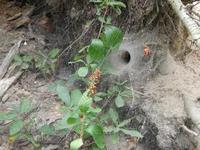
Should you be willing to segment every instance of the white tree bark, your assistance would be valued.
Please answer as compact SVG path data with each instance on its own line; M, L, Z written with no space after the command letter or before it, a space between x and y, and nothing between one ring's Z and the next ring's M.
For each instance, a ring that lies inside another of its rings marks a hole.
M200 49L200 28L196 22L189 16L187 11L185 7L181 1L182 0L168 0L168 1L171 5L173 9L182 21L186 28L188 30L196 44Z

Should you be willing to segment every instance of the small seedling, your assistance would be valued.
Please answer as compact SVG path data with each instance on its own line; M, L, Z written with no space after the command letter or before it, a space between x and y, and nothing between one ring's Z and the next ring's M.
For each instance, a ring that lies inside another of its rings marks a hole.
M19 54L15 56L14 59L15 62L13 62L23 70L27 70L28 69L33 65L33 60L32 62L33 58L33 57L29 55L25 55Z
M51 75L54 74L57 66L58 59L58 55L60 50L56 48L54 49L52 49L47 55L45 54L41 51L40 50L34 58L35 66L36 70L37 69L46 77L47 75Z
M43 75L45 78L47 75L51 75L55 73L58 61L58 55L60 50L56 48L54 49L52 49L47 55L40 51L33 56L26 54L22 54L16 55L14 59L14 63L18 66L23 70L34 69L39 70Z
M104 132L108 134L112 134L110 135L115 138L112 139L117 139L112 141L116 143L119 136L120 131L121 132L132 137L142 138L142 137L141 133L136 130L130 129L129 130L126 126L131 122L132 118L125 120L121 122L120 121L118 115L118 114L114 109L110 108L108 113L107 113L102 116L101 117L101 122L105 123L104 124ZM110 123L110 121L111 119L112 123Z
M57 87L51 87L51 91L53 88L57 93L59 97L64 103L65 105L66 106L61 109L67 114L60 120L59 120L55 126L55 128L63 129L67 129L75 132L80 136L79 138L72 141L70 145L71 149L76 149L80 148L83 144L85 139L88 135L92 136L96 144L100 149L104 148L103 134L103 130L101 126L98 122L96 118L97 114L101 112L101 109L93 105L93 101L91 96L89 96L90 90L88 89L85 93L84 91L83 95L81 91L77 89L72 91L68 91L66 87L67 86L65 86L61 84L55 84L53 85Z
M34 109L30 100L29 100L25 98L24 97L18 106L13 106L13 108L8 112L0 112L0 121L6 121L8 124L9 135L8 140L9 144L13 144L16 141L20 139L23 139L28 141L32 143L34 147L39 147L40 145L40 144L36 142L31 133L31 130L33 126L34 120L32 113Z

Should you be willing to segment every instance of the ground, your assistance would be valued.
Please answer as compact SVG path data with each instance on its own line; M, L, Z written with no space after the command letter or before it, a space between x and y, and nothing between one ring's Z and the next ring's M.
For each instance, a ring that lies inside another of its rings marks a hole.
M200 51L193 50L185 57L184 61L176 59L173 54L173 50L160 45L160 41L151 37L157 37L158 30L153 31L145 30L138 34L126 34L120 50L129 52L130 56L130 61L121 63L116 56L110 56L116 58L110 60L117 68L117 74L122 78L128 73L130 82L133 87L133 91L135 95L135 99L127 102L127 106L119 110L122 118L136 117L130 126L138 129L143 134L144 138L138 140L134 139L130 139L123 135L120 138L120 144L111 145L109 136L106 137L107 149L112 150L116 149L125 150L133 148L137 150L166 150L170 149L185 150L198 150L198 136L194 136L183 127L186 127L198 133L198 131L194 126L190 126L191 122L186 110L184 96L188 95L194 98L193 101L198 105L197 101L200 96L199 90L200 84ZM22 97L28 97L38 108L36 120L40 126L46 123L50 124L56 120L62 115L58 110L61 104L56 95L48 92L48 85L55 79L49 78L43 78L38 76L38 72L27 71L23 73L19 79L13 84L1 99L0 108L1 111L9 110L11 106L19 103ZM42 32L33 35L30 29L26 24L20 28L16 29L11 26L7 23L7 19L20 12L24 13L25 11L30 10L30 6L22 7L15 6L13 2L7 2L0 0L0 65L6 55L14 44L21 40L23 40L19 51L31 53L40 49L48 49L44 43L45 39ZM46 150L57 149L68 144L68 140L58 139L54 138L46 142L47 144L41 149ZM0 137L0 150L10 149L5 134L0 133L2 137ZM67 73L67 69L61 68L55 78L68 78L71 71ZM152 53L146 57L143 52L145 42L151 49ZM25 149L32 149L27 146L21 146ZM50 38L50 44L56 41ZM44 29L48 32L50 31L49 27ZM58 145L60 140L62 141L62 146ZM51 35L54 37L56 36L49 33L44 35ZM159 57L159 61L155 60Z

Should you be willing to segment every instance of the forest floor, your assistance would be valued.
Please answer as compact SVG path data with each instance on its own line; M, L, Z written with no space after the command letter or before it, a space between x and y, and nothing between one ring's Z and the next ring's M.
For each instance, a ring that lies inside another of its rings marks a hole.
M122 135L121 140L122 140L121 144L110 144L108 139L107 143L109 150L121 149L127 150L136 143L135 149L140 150L154 150L165 149L173 147L178 150L188 149L189 150L198 149L197 145L198 141L193 140L194 136L182 127L187 125L185 124L188 118L185 110L184 99L185 94L191 96L197 105L200 105L198 101L200 98L200 51L194 51L188 54L184 62L183 61L175 60L172 56L168 54L167 65L171 66L168 72L163 74L162 71L149 79L143 86L143 97L141 102L136 102L140 105L127 110L120 110L129 115L133 115L138 119L142 125L140 129L144 136L144 138L140 140L138 145L136 141L126 141ZM60 118L62 114L58 111L61 104L57 99L56 95L49 92L48 89L48 85L52 83L52 79L45 79L37 76L39 74L28 71L23 73L19 79L14 83L11 86L4 96L0 99L0 111L5 111L11 109L11 106L19 104L22 97L27 97L40 108L37 112L37 120L41 125L46 123L49 124ZM22 26L16 29L13 25L8 23L7 19L20 12L24 14L26 11L30 10L30 7L25 7L21 8L15 5L11 2L4 3L0 1L0 65L3 61L3 60L13 45L22 39L22 43L18 51L23 52L30 53L44 48L41 41L44 40L42 35L35 35L38 37L33 39L33 36L26 24L22 24ZM7 143L6 135L0 135L0 150L6 150L10 149ZM49 139L49 146L42 148L45 150L57 149L59 147L53 147L54 140ZM68 78L69 72L62 72L60 76ZM134 74L130 71L130 78L134 78ZM32 148L28 146L22 149L27 150ZM162 65L159 70L163 70ZM66 142L65 145L70 144ZM191 127L191 130L195 129Z

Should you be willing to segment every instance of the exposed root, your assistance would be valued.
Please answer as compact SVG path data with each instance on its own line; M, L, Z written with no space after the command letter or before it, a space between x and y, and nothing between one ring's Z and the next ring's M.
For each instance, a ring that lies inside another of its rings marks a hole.
M185 110L187 114L191 119L194 124L196 125L199 130L200 130L200 114L199 116L200 112L200 106L196 100L195 102L195 98L187 94L184 94L183 97L184 102Z

